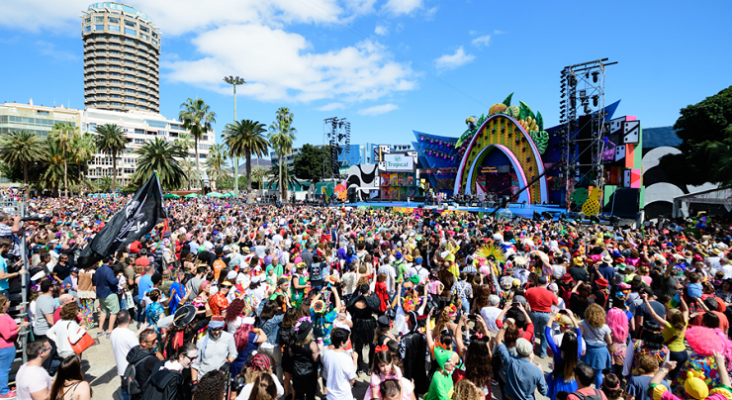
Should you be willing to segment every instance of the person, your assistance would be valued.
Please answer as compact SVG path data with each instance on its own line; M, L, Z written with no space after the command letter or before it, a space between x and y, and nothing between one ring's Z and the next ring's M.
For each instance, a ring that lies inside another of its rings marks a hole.
M43 338L30 343L26 346L26 354L28 358L28 362L20 367L16 375L16 393L10 392L4 395L7 399L15 398L17 393L18 400L47 400L52 386L52 379L45 368L42 366L45 360L51 357L53 348L50 344L48 339Z
M58 298L59 307L54 311L53 320L54 325L61 319L60 314L64 305L73 302L78 304L76 298L74 298L72 294L68 293L63 293ZM74 319L78 321L79 319L77 315Z
M464 357L464 369L465 371L464 378L458 382L465 380L470 381L479 391L480 396L490 400L491 396L491 389L490 380L492 376L492 357L490 349L490 337L486 328L483 326L472 336ZM456 337L462 343L462 335L460 331ZM457 377L454 372L453 377ZM455 390L457 393L457 384Z
M480 314L484 321L489 331L497 334L499 329L496 324L496 321L502 310L499 308L500 300L499 296L493 294L488 296L489 305L481 309Z
M226 316L226 310L229 304L227 296L232 286L232 282L227 281L222 282L218 291L210 297L208 303L211 310L214 316Z
M651 400L648 394L648 390L651 380L659 370L659 362L653 355L645 355L640 359L639 366L639 375L632 375L629 379L625 389L626 400ZM671 388L668 382L664 379L660 383L670 390Z
M246 385L237 398L237 400L275 400L278 398L277 387L277 382L276 378L269 374L258 374L253 382Z
M164 362L162 366L158 362L158 369L152 372L148 382L145 386L141 397L146 400L183 400L184 395L182 370L190 368L191 364L198 356L195 346L191 343L185 343L179 350L175 357L170 360Z
M10 273L8 271L7 261L5 257L14 244L8 239L0 239L0 295L9 296L9 279L15 278L28 272L24 269L20 269L18 272ZM1 223L0 225L4 229L7 226ZM8 215L3 213L1 215Z
M162 294L161 290L157 288L153 288L147 295L151 302L147 307L144 312L146 316L146 323L155 330L158 337L159 346L162 340L162 330L158 327L158 323L161 318L165 317L165 311L163 307L160 303L160 301Z
M624 310L614 307L607 312L606 322L612 333L612 342L610 349L614 371L619 376L624 376L622 375L627 349L627 344L629 333L629 318ZM630 317L632 320L632 315Z
M168 297L170 298L169 307L169 314L173 315L178 307L179 304L183 303L187 296L185 289L185 274L183 269L179 269L175 274L175 281L171 284Z
M36 306L34 322L34 335L37 340L45 338L47 332L53 324L53 314L58 306L52 295L51 288L52 290L53 285L52 281L45 279L41 282L40 287L41 293L36 300Z
M595 369L595 383L596 387L601 387L603 376L603 370L611 368L612 362L608 347L612 346L612 332L606 323L606 314L604 310L600 305L593 303L588 306L585 312L585 319L580 326L581 332L586 344L587 348L582 357L583 362Z
M233 335L235 341L238 354L236 358L231 364L231 376L237 376L247 362L252 356L257 349L259 345L267 340L267 337L261 330L254 328L255 319L250 317L242 319L244 320L239 326Z
M148 379L154 371L155 364L162 359L162 355L158 356L155 350L157 348L158 338L153 329L145 329L140 332L139 337L140 344L132 348L126 356L127 363L135 365L136 371L135 380L140 388L143 388ZM142 393L132 396L132 400L138 400L142 398Z
M576 377L578 389L575 392L571 393L567 396L567 400L583 400L588 396L595 396L596 399L604 400L608 400L604 392L596 388L592 388L591 386L593 382L597 383L596 372L592 366L580 360L575 367L574 374Z
M718 366L719 384L711 386L704 379L708 379L704 372L695 370L689 371L689 376L684 383L683 388L685 395L691 398L702 400L706 399L713 400L722 400L732 398L731 382L727 369L725 356L719 352L715 352L714 356L715 362ZM648 392L650 397L654 400L682 400L661 384L666 375L672 370L676 368L676 361L669 361L663 365L650 381Z
M145 320L145 316L143 311L146 308L143 299L145 295L150 289L153 285L152 279L152 275L155 273L155 269L154 265L149 265L144 268L145 274L137 279L138 294L135 298L137 309L140 310L137 315L137 322L138 328Z
M313 336L312 329L312 323L309 317L302 317L295 326L294 342L289 351L294 360L294 365L292 378L294 390L297 398L308 400L314 400L317 388L317 375L321 349L316 342Z
M458 360L458 355L452 351L445 349L444 344L433 342L430 330L426 331L428 347L431 349L430 354L437 365L437 369L434 374L430 383L429 389L423 398L425 400L447 400L451 399L454 386L452 375Z
M119 298L117 294L119 281L109 264L114 258L108 255L104 257L102 266L98 268L95 275L96 281L96 294L100 304L99 324L97 337L104 335L104 323L109 313L108 329L107 327L106 337L109 338L113 330L116 318L116 314L120 311L120 307Z
M56 343L57 352L60 357L65 358L76 354L72 346L78 342L86 332L83 328L78 325L76 318L79 310L76 302L69 302L61 307L60 318L58 322L53 327L47 331L46 336Z
M223 372L218 370L214 370L209 372L201 378L200 382L197 384L193 393L192 400L225 400L226 378ZM272 400L276 399L268 399Z
M234 338L229 332L222 332L225 324L222 316L215 316L211 318L208 327L208 331L205 336L196 343L198 355L191 367L191 377L194 382L210 371L221 368L226 363L230 364L235 360L238 355Z
M273 400L279 398L285 393L283 388L276 376L272 371L271 358L263 353L256 353L249 362L249 366L244 370L241 371L246 380L246 384L239 393L236 400L246 400L250 398L255 388L257 387L255 382L262 375L269 376L272 380L272 385L274 386L273 395ZM259 393L261 393L261 387L259 387Z
M378 398L378 389L381 382L388 379L395 379L400 380L403 378L401 370L397 364L398 358L392 355L387 345L384 344L376 346L375 356L372 364L372 368L370 372L370 385L365 394L365 398Z
M530 306L531 312L531 318L535 326L535 331L540 341L537 355L542 358L547 356L546 350L548 343L544 328L548 326L550 313L552 312L552 306L558 305L557 297L551 291L546 288L548 282L546 276L540 276L538 279L538 285L525 291L525 297Z
M404 377L414 382L414 390L417 395L422 395L428 391L428 381L425 366L424 354L427 352L427 344L425 336L419 332L419 320L416 311L409 311L406 320L409 332L401 337L399 344L399 350L402 363L403 373Z
M661 332L661 326L653 319L645 321L640 339L632 339L632 345L628 345L623 372L623 376L637 375L639 372L639 361L642 356L649 354L657 358L660 364L666 361L671 353L665 344L665 340Z
M354 293L348 303L347 308L348 312L353 316L353 337L352 339L354 351L359 355L359 367L356 372L363 371L363 366L367 364L362 361L364 344L369 347L369 360L373 359L374 349L374 335L377 324L373 316L373 312L378 312L380 304L380 300L376 294L371 292L368 284L361 284L358 289L358 293Z
M89 382L85 380L81 368L81 358L75 355L71 355L63 359L58 369L57 374L50 391L49 399L64 400L90 400L93 393Z
M23 328L28 326L28 322L24 321L18 325L13 318L9 316L8 311L10 306L10 302L6 296L0 294L0 399L14 397L15 391L11 392L8 386L8 378L16 353L15 341L19 333Z
M117 316L117 326L113 331L110 339L116 363L118 376L119 375L121 379L124 374L128 364L126 357L132 348L139 345L139 340L136 333L129 329L129 324L131 320L131 316L127 310L121 310ZM130 396L122 384L120 394L121 400L130 400ZM148 327L144 326L138 333L142 332Z
M327 391L326 398L329 400L350 400L353 398L352 389L356 376L356 368L358 357L354 351L349 354L344 352L344 348L350 346L350 331L340 328L336 328L331 331L331 341L333 348L323 354L323 375Z
M576 322L571 314L570 317L575 328L574 331L567 331L563 333L562 342L555 343L552 335L550 326L545 326L545 335L547 338L548 345L552 352L554 359L554 363L552 367L552 371L546 375L546 379L548 386L548 393L547 397L552 400L556 400L558 393L562 391L569 392L573 392L578 389L574 374L574 369L582 355L582 333L581 329L576 328ZM558 310L551 313L550 320L555 320L558 315Z
M87 331L92 329L94 326L94 304L96 297L96 292L94 288L95 284L95 268L88 266L79 270L77 285L78 290L77 293L82 311L82 323Z
M683 366L688 358L688 354L685 343L685 332L688 325L689 317L689 309L684 299L684 296L679 296L681 309L669 309L665 319L660 317L650 305L647 297L643 297L648 312L653 319L663 327L661 332L664 340L664 344L668 347L669 352L669 359L677 362L677 366ZM669 377L671 381L675 380L679 370L675 369L670 372Z

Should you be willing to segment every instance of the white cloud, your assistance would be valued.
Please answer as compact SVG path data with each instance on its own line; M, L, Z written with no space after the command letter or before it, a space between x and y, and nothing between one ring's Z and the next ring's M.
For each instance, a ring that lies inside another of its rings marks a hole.
M57 49L53 43L48 42L40 40L35 43L38 48L38 51L42 54L49 56L58 61L66 61L75 60L79 57L70 52L65 51Z
M359 115L370 116L374 116L384 114L392 111L398 109L397 105L389 103L390 104L385 104L371 107L359 110L358 113Z
M380 25L377 25L375 29L375 33L378 35L387 35L389 32L388 28L384 26Z
M459 67L474 60L475 56L466 53L461 45L454 54L446 54L434 60L437 69L442 70L454 69Z
M483 35L485 36L476 37L476 38L472 40L472 44L479 47L482 46L489 46L490 39L490 35Z
M221 77L227 75L238 75L250 82L238 89L243 94L262 101L293 101L306 102L324 99L334 99L347 103L378 99L395 92L414 90L417 86L416 77L409 64L395 62L383 46L377 42L366 40L355 45L320 53L313 51L311 44L301 35L261 25L250 24L222 27L203 33L192 41L198 53L204 57L196 60L184 60L160 63L170 71L165 77L171 81L184 83L227 94L230 89L221 83ZM256 38L256 40L233 40L233 38Z
M385 10L395 15L410 14L417 9L421 8L423 0L388 0L387 4L384 7Z
M320 107L316 108L316 110L321 111L332 111L337 109L341 109L345 108L345 104L338 102L333 102L335 103L330 103Z

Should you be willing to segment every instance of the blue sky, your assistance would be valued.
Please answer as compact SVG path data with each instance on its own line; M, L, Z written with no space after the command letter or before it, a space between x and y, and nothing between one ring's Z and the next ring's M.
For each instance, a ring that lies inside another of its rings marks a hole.
M346 117L352 124L352 143L407 143L413 140L412 130L455 137L465 130L464 118L486 112L490 106L503 100L510 93L544 115L547 127L558 123L559 73L563 66L605 57L620 64L607 68L607 103L621 99L619 115L636 115L646 127L673 125L682 107L697 102L731 85L732 41L728 26L732 2L628 1L601 2L589 1L395 0L132 0L125 3L147 13L162 30L161 81L161 114L176 118L181 103L188 97L203 97L217 114L217 134L233 118L232 93L221 80L224 75L238 75L250 82L239 89L237 116L270 124L278 107L289 106L295 115L294 125L298 130L297 145L323 142L323 118ZM0 48L2 52L0 101L26 102L33 97L35 104L83 106L83 70L80 14L91 2L75 0L7 0L0 3Z

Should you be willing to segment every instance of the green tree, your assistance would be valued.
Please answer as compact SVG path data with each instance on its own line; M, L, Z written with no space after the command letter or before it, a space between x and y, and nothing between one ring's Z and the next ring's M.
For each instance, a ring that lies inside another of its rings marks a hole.
M73 181L78 175L74 174L76 167L74 164L69 168L65 154L61 146L61 142L57 140L47 140L46 157L44 165L44 169L41 175L40 183L46 188L53 191L57 197L60 191L60 183L63 182L65 190L68 190L69 177ZM71 168L71 175L68 173Z
M182 186L185 175L177 158L182 156L181 149L172 143L168 142L161 138L157 137L152 141L146 141L142 147L136 151L139 156L137 160L137 170L133 176L133 180L138 186L145 182L155 172L157 172L162 186L168 189L175 189Z
M46 155L46 145L44 140L36 134L25 130L20 131L16 131L0 136L0 160L9 165L21 165L23 172L23 180L26 185L29 185L29 169L31 164L38 162L44 159Z
M224 145L220 144L214 144L211 148L205 163L207 173L210 179L216 183L231 176L226 167L226 163L227 157Z
M268 147L268 143L266 139L263 135L266 131L265 126L257 121L247 120L243 120L240 122L235 122L226 125L224 133L224 140L229 149L232 159L240 157L245 157L246 168L247 190L251 190L251 160L253 155L260 157L266 156Z
M270 179L265 186L267 188L272 188L276 186L278 190L282 193L280 182L287 186L287 189L295 189L299 183L299 181L296 177L292 168L287 167L283 170L277 163L273 163L269 172ZM284 174L280 180L280 173ZM284 201L285 197L282 198Z
M286 157L291 153L295 139L296 130L292 125L294 116L287 107L280 107L276 113L276 119L270 127L268 136L271 147L277 152L279 160L278 164L280 168L278 172L278 189L280 190L282 199L286 199L287 193L287 185L283 185L282 179L286 179L290 168L285 168L284 173L282 170L282 163L286 163Z
M206 104L203 99L189 99L181 105L182 110L179 114L179 119L183 122L184 126L190 133L194 140L194 144L196 159L196 167L197 177L201 178L200 159L198 147L198 142L203 139L203 136L213 129L212 124L216 122L214 112L210 110L210 106Z
M300 179L309 180L316 183L323 179L330 171L330 162L325 163L330 159L330 146L320 147L316 147L309 144L305 144L294 161L294 166L293 170L296 176Z
M112 159L113 172L112 177L112 187L113 191L116 190L117 161L118 155L124 151L127 144L127 140L122 129L115 124L106 124L97 127L96 145L99 152L109 155Z
M64 176L64 185L65 197L68 197L68 157L73 143L75 139L79 134L79 128L72 123L55 123L49 136L49 139L56 142L63 156Z
M262 183L264 179L267 175L269 171L265 168L260 166L257 166L252 169L251 178L251 179L253 183L257 183L257 189L261 189L262 187Z
M174 143L180 148L184 154L183 160L181 161L181 165L186 174L186 181L187 189L190 190L191 186L191 182L196 181L195 175L192 170L192 164L189 159L189 149L193 146L193 142L192 138L190 134L185 133L179 135L179 137L175 139Z
M82 195L82 188L86 186L87 180L85 174L88 166L88 162L93 158L97 150L95 138L92 134L86 132L81 135L77 136L73 144L73 160L77 166L79 175L78 179L79 183L79 194Z
M719 183L727 187L732 186L732 85L717 94L698 103L681 109L681 116L674 125L677 134L683 141L679 148L681 154L664 156L660 161L660 165L672 183L681 184L700 185L706 182Z

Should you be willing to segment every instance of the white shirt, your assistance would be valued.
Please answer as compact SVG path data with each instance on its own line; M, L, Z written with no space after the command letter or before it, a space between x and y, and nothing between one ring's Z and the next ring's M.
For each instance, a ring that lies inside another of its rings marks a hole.
M327 400L353 400L351 380L356 378L355 366L352 357L346 353L341 351L335 351L331 350L324 353L323 358L323 363L324 375L328 392L326 396Z
M86 331L77 324L76 321L70 321L61 319L49 329L46 333L47 338L54 341L57 347L58 354L62 357L68 357L76 354L72 347L72 343L77 343Z
M42 390L45 388L50 391L52 383L52 379L44 368L35 366L29 366L26 363L19 368L16 377L16 386L17 398L20 400L32 400L31 394Z
M488 306L481 309L480 313L483 319L486 324L487 329L490 331L498 331L501 330L497 327L496 322L497 317L499 316L502 310L497 307L492 307Z
M720 270L724 271L724 279L727 279L732 278L732 265L728 264L721 266Z
M424 282L428 280L429 278L430 273L428 269L422 265L418 265L414 264L408 270L408 277L410 277L414 275L418 275L420 278L420 282Z
M236 398L236 400L249 400L254 383L249 383L244 386L239 394ZM277 389L277 398L284 396L284 389L278 379L276 375L272 372L272 377Z
M119 376L123 376L128 363L126 359L127 355L132 348L140 344L137 336L134 332L127 328L118 328L120 327L114 329L110 337L117 366L117 371Z

